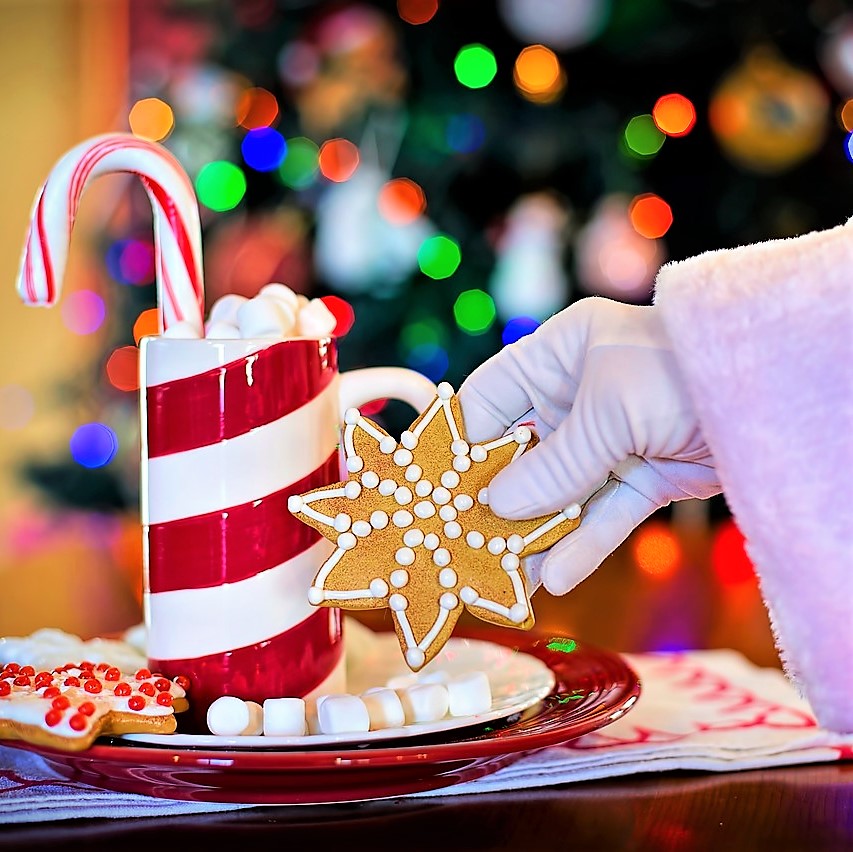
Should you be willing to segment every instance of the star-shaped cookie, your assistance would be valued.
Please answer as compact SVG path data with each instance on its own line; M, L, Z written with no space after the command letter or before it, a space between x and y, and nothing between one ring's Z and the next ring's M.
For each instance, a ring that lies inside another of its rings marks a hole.
M537 438L528 426L517 426L512 433L474 446L466 442L460 405L451 385L440 383L435 400L397 440L354 408L345 413L343 438L348 480L290 497L289 510L337 546L316 575L308 594L311 604L352 610L390 608L403 656L410 669L417 672L437 654L450 637L464 607L477 618L502 626L529 630L535 622L521 558L548 548L580 524L581 506L574 504L556 514L513 522L496 516L488 506L488 484L499 470L537 443Z

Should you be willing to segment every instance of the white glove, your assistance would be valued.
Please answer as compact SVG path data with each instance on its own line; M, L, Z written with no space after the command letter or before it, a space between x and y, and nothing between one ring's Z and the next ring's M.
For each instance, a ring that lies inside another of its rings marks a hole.
M581 299L543 323L535 332L507 346L475 370L458 389L468 439L478 443L499 436L518 421L531 421L542 442L497 474L489 485L490 506L500 516L510 519L529 518L559 510L574 502L586 504L580 526L539 558L530 556L525 565L535 585L538 573L550 594L565 594L589 575L648 515L671 502L693 497L706 498L721 492L713 461L658 312L654 307L628 305L598 297Z

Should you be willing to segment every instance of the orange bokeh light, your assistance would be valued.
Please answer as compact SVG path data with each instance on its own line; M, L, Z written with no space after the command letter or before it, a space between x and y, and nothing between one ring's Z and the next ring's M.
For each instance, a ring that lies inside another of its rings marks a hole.
M174 115L170 106L158 98L152 97L139 100L131 108L128 119L131 131L135 136L152 141L162 141L170 134L174 126Z
M328 179L335 182L342 182L348 180L353 174L359 165L360 157L357 146L346 139L338 138L328 140L321 145L318 157L318 164L321 174Z
M156 335L160 334L160 313L158 308L152 308L144 311L139 315L134 323L133 330L134 340L138 344L141 338L145 336Z
M279 116L279 105L274 95L266 89L259 87L252 87L243 91L238 100L235 110L236 123L248 130L272 126Z
M106 373L111 384L116 388L123 391L136 391L139 387L139 351L136 346L127 345L114 350L109 357L106 364Z
M673 215L670 205L658 196L652 193L647 193L635 197L631 203L629 210L629 216L633 227L640 235L650 239L657 239L666 234L673 222Z
M848 132L853 131L853 99L849 99L841 106L838 114L841 126Z
M682 95L674 93L662 96L657 100L652 111L653 120L659 129L668 136L677 137L687 135L694 127L696 120L696 114L695 107L689 99Z
M399 225L410 223L426 210L426 199L423 189L415 182L407 178L396 178L389 181L380 189L377 201L380 212L389 222Z
M541 93L549 90L558 82L561 69L559 61L555 53L543 45L532 45L523 49L516 59L514 68L516 81L520 88L532 93Z
M397 0L397 9L401 19L406 22L413 25L418 25L426 23L434 17L438 9L439 5L438 0Z
M680 567L682 560L682 549L678 539L667 524L659 521L648 521L636 530L630 540L630 548L633 559L641 572L655 579L667 579Z

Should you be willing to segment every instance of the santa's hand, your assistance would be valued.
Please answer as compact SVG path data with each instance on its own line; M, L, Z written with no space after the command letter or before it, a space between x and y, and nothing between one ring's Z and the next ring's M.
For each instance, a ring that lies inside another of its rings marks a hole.
M500 516L516 520L555 512L572 503L586 504L580 526L550 549L538 566L543 584L552 594L564 594L588 576L647 516L673 501L714 495L721 491L714 464L656 308L629 305L593 296L574 303L544 323L535 332L506 347L474 371L458 390L469 441L480 442L500 435L521 419L533 420L542 441L496 475L489 486L490 507Z

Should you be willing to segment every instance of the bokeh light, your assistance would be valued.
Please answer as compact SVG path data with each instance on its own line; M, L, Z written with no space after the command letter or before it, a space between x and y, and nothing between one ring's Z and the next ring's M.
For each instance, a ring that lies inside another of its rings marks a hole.
M61 313L64 326L77 335L86 335L95 332L102 324L106 315L105 303L100 295L92 291L83 289L69 293L61 304Z
M659 97L652 110L652 117L657 127L668 136L679 137L687 135L694 127L696 120L696 113L695 108L691 101L683 95L673 93Z
M35 405L32 393L24 387L14 384L0 386L0 429L13 430L24 428L30 421L34 415Z
M846 136L845 143L845 152L848 159L853 163L853 131Z
M109 246L105 255L105 262L109 273L114 280L121 284L130 285L146 285L152 283L155 277L155 254L153 244L145 241L134 239L117 240Z
M133 327L133 335L135 341L138 345L143 336L148 336L159 335L160 331L160 310L157 308L151 308L141 312L135 321Z
M438 0L397 0L397 8L400 18L407 23L414 25L420 25L426 23L432 19L438 10L439 5Z
M407 352L421 345L428 344L446 348L447 340L447 327L436 317L425 317L405 323L401 331L400 341L403 351Z
M269 127L275 123L279 115L279 106L276 98L272 93L261 87L252 87L243 91L237 101L235 112L236 124L250 130L263 127Z
M446 235L437 235L428 238L422 243L418 251L417 258L419 267L424 274L431 278L439 280L447 278L453 275L461 263L461 251L456 241Z
M136 346L127 345L117 348L112 352L107 360L105 368L110 384L117 389L123 391L136 391L139 387L139 351Z
M471 153L477 151L484 143L486 135L485 125L479 117L469 114L457 114L451 116L447 123L445 134L446 144L450 149L459 153Z
M682 550L679 540L668 525L660 521L647 521L635 530L630 539L630 552L639 571L652 578L659 580L672 576L680 567L682 560Z
M241 143L241 152L244 160L248 166L259 172L267 172L278 168L285 158L287 146L284 138L276 129L269 127L258 127L247 132Z
M534 102L547 103L556 100L565 89L566 81L565 74L557 56L551 49L541 44L524 47L516 59L513 71L513 79L516 86L523 96Z
M633 117L626 126L624 133L624 139L628 149L635 156L646 158L656 155L666 139L666 135L658 128L650 114L644 114Z
M104 424L96 422L82 425L76 429L70 440L70 451L73 459L82 466L88 468L98 468L107 465L116 455L119 445L118 439L114 431Z
M517 316L508 320L504 327L501 337L503 345L508 345L535 331L539 327L540 322L532 317L524 316Z
M453 312L457 325L465 332L472 335L482 334L488 330L494 322L496 317L496 309L495 304L491 296L481 289L475 288L461 292L454 303Z
M227 161L213 161L202 167L196 178L196 191L200 202L214 211L221 212L230 210L237 206L244 197L246 190L246 179L242 170L234 164Z
M656 239L665 235L673 222L673 215L670 205L656 194L652 193L645 193L633 198L629 208L629 216L634 229L641 235L650 239Z
M423 189L415 182L408 178L395 178L386 182L381 188L377 197L377 204L380 214L389 222L396 225L404 225L416 220L426 210L426 198Z
M422 343L411 349L405 357L407 366L421 373L434 382L441 380L446 373L449 366L449 356L445 349L434 343Z
M315 181L319 168L319 148L314 142L305 137L294 137L288 141L287 153L278 170L279 176L283 184L293 189L305 189Z
M493 52L484 45L477 43L467 45L460 49L454 60L454 70L457 80L463 85L472 89L482 88L490 84L496 75L497 71L497 63Z
M360 157L358 147L350 141L342 138L334 138L326 141L320 146L318 161L320 173L328 180L339 183L348 180L354 173L359 165Z
M719 523L714 533L711 548L711 562L712 568L720 583L729 586L754 581L755 577L754 567L745 549L745 539L733 518L727 518Z
M152 141L162 141L169 135L174 127L174 114L172 108L159 98L153 97L139 100L131 108L128 118L130 129L135 136Z
M838 117L840 125L845 131L853 131L853 99L847 99L841 106L838 112Z
M338 337L342 337L350 331L355 321L355 313L351 304L345 300L335 295L328 295L321 297L321 300L335 317L336 321L336 325L333 334Z

